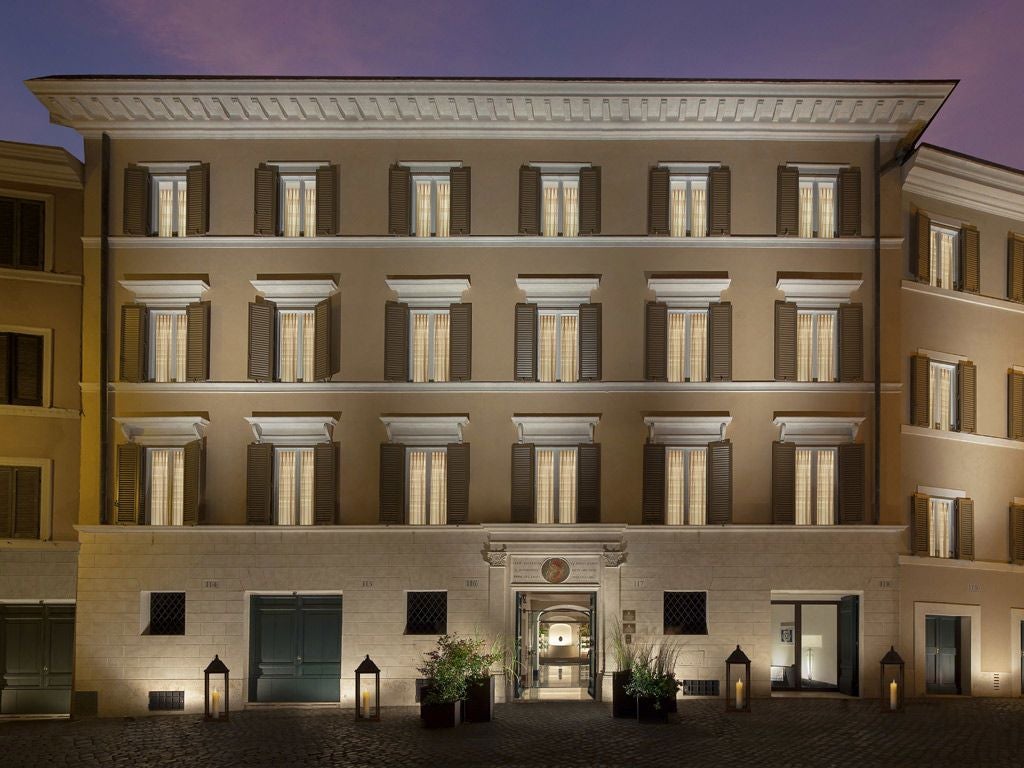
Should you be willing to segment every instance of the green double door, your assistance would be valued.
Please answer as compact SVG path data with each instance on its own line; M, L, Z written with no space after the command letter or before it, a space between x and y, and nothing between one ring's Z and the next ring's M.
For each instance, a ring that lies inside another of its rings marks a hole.
M257 596L252 598L249 697L252 702L336 702L340 700L340 674L342 615L342 598L338 596Z
M962 693L960 684L961 670L961 619L956 616L926 616L926 692L932 694L958 694Z
M0 657L2 664L0 671L0 714L66 714L70 712L74 645L75 607L70 605L31 605L10 604L0 606Z

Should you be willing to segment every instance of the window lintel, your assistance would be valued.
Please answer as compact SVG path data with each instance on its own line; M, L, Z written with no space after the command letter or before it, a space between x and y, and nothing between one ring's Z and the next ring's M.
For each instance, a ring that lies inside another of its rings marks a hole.
M415 446L434 446L463 442L462 428L470 422L467 414L448 414L444 415L384 415L379 418L386 428L389 442Z
M658 301L663 302L670 307L681 307L706 308L711 303L721 301L721 295L732 284L728 273L715 273L711 272L680 275L654 275L648 278L648 289L654 291Z
M319 443L330 443L333 439L333 432L338 420L336 415L280 415L276 416L256 415L244 418L251 428L257 442L267 442L283 446L309 446Z
M518 442L550 446L569 446L594 442L594 431L600 419L600 415L520 415L512 415L512 420L516 427Z
M455 275L451 276L423 277L387 277L385 281L389 289L397 293L398 301L419 307L447 307L462 300L462 294L470 288L470 278L464 275Z
M533 276L521 275L516 278L516 286L525 293L528 301L542 307L563 307L576 306L590 302L592 292L598 288L600 283L600 275L565 275Z
M338 288L336 281L332 277L322 276L311 276L302 278L270 277L259 278L250 281L256 291L282 308L308 309L332 295Z
M120 417L115 418L127 440L145 446L178 447L197 439L204 438L210 421L203 416L187 415L181 416Z
M967 498L967 493L963 490L934 487L917 485L916 492L930 497L952 499Z
M652 416L644 417L644 424L648 427L649 442L659 444L683 446L699 446L725 439L725 433L732 420L731 414L708 413L706 414Z
M812 308L834 308L852 301L852 294L861 288L863 281L860 273L838 273L824 274L779 272L777 276L777 290L783 292L787 301L792 301L803 307Z
M181 308L191 303L200 301L205 293L210 289L209 280L206 275L186 279L151 277L144 276L130 277L119 281L120 285L133 294L136 301L152 308Z
M777 414L773 421L774 425L780 428L780 441L809 446L832 446L853 443L859 430L861 423L865 420L863 416L849 415L817 415L809 416Z

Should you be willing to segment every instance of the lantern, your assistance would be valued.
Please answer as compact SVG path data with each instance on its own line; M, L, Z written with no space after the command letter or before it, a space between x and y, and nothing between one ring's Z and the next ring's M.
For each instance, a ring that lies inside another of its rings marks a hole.
M204 669L204 720L209 721L227 721L229 716L229 670L216 654L214 660Z
M893 646L888 651L881 660L881 695L880 700L883 710L889 712L902 711L904 704L905 663Z
M356 717L356 721L380 721L380 670L367 654L365 658L360 664L355 671ZM370 679L364 680L364 678L372 678L372 685Z
M727 712L750 712L750 672L751 664L750 660L737 644L735 649L726 660L726 690L725 695Z

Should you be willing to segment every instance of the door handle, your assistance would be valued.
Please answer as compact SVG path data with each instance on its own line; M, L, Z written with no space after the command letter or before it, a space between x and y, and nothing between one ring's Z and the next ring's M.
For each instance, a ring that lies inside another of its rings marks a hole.
M300 656L298 657L296 657L296 661L300 663L302 662L302 657Z
M46 666L45 665L42 669L43 672L46 673L48 672L48 667Z

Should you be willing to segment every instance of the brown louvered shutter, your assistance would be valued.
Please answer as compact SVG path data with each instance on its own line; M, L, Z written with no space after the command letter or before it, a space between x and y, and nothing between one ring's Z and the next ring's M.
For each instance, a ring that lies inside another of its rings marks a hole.
M314 308L314 379L319 381L328 380L336 371L332 363L332 347L333 325L330 301L329 297L317 303Z
M790 525L795 524L795 444L777 441L772 443L772 492L771 499L773 524L779 524Z
M471 235L471 167L453 167L450 171L450 200L449 231L451 235Z
M1012 370L1008 373L1007 384L1008 415L1007 419L1008 423L1007 432L1009 439L1024 440L1024 373Z
M186 381L204 381L210 379L209 368L210 334L211 302L201 301L189 304L186 308L186 321L187 325L186 340Z
M662 381L667 380L667 321L668 311L665 302L646 302L645 313L645 373L645 380Z
M602 306L599 302L579 305L579 381L600 381L602 376Z
M468 303L456 303L449 306L449 376L451 381L469 381L472 377L472 305Z
M919 210L916 214L916 223L913 247L910 258L910 271L921 282L930 282L931 238L931 221L929 216Z
M777 236L794 236L798 235L799 211L799 172L797 168L779 166L777 170Z
M29 334L17 334L13 336L14 344L9 353L15 362L15 375L12 381L11 403L18 405L41 406L43 385L43 336Z
M590 166L592 167L581 168L579 174L579 235L596 235L601 233L601 166Z
M840 353L839 358L839 382L859 382L864 380L863 323L863 305L859 303L840 305L838 312Z
M7 539L13 535L14 500L14 467L0 466L0 539Z
M522 165L519 172L518 233L524 235L540 235L540 227L541 174L539 169L528 165Z
M709 442L707 449L707 475L706 479L707 495L707 523L714 525L724 525L732 522L732 479L732 444L730 440Z
M274 474L274 445L269 443L250 443L247 448L246 505L246 525L268 525L272 523Z
M11 357L10 353L11 343L11 335L6 333L0 333L0 404L5 404L10 403L11 394L10 389L10 371Z
M380 505L379 520L380 524L402 524L405 519L405 445L396 443L381 443L380 448L380 480L379 501Z
M278 235L278 172L277 167L261 164L255 169L254 198L254 234L265 236L274 236Z
M929 508L929 496L919 493L914 493L911 498L911 544L912 554L920 556L929 556L929 545L930 536L929 525L930 521Z
M517 303L515 309L514 346L514 376L516 381L537 381L537 340L538 308L536 304L522 303Z
M1009 237L1007 259L1007 296L1009 300L1024 303L1024 235L1011 233Z
M577 452L577 523L600 523L601 477L601 447L599 443L587 443L578 445Z
M204 235L209 232L210 200L210 167L208 163L200 163L189 167L186 171L186 215L185 234L191 236Z
M775 328L774 371L775 381L795 381L797 377L797 305L791 302L775 301Z
M511 523L535 523L535 448L534 444L517 443L512 445L511 452L511 496L510 507Z
M314 525L334 525L337 521L337 486L338 454L339 448L337 442L324 442L314 444Z
M911 425L926 428L930 426L930 405L929 401L930 381L930 359L926 356L914 354L911 358L910 383L910 419Z
M865 446L861 443L851 443L838 446L839 524L862 524L866 522L865 509Z
M264 300L249 303L248 328L248 378L260 381L272 381L275 375L276 363L276 345L275 341L277 320L276 303Z
M708 368L710 381L732 381L732 305L728 302L714 302L709 305L708 314L708 351L709 361Z
M959 498L955 500L957 529L956 534L957 548L957 558L967 560L975 560L974 513L974 501L969 498Z
M862 227L861 218L861 173L859 167L854 166L840 169L837 176L838 198L838 237L860 237Z
M731 172L729 166L720 166L709 170L708 181L709 190L708 195L709 206L708 217L709 229L708 234L712 236L728 236L731 232Z
M183 525L198 525L202 515L203 489L204 455L203 440L198 439L186 443L183 449Z
M961 361L957 366L957 399L958 431L966 433L973 433L977 432L976 417L976 366L971 361Z
M1009 537L1010 559L1011 563L1020 564L1024 563L1024 504L1011 504L1009 511ZM2 497L0 497L0 504L2 504Z
M147 328L148 311L145 305L139 304L127 304L122 306L121 313L120 336L120 377L122 381L139 383L146 380L146 366Z
M388 190L389 208L388 231L389 235L408 236L411 231L411 173L409 168L395 164L389 167L389 181Z
M17 223L17 211L18 201L11 198L0 197L0 266L13 266L15 262L15 234Z
M661 525L665 523L666 481L666 449L664 445L652 443L645 443L643 447L643 478L642 501L642 524L650 524Z
M649 171L649 191L647 226L648 235L668 235L670 231L670 172L667 168L651 167Z
M142 475L144 471L144 449L136 443L124 443L117 446L117 492L115 524L139 524L144 518L144 484Z
M469 523L470 443L453 443L447 445L447 473L446 477L447 505L447 523L452 525Z
M334 236L338 234L340 214L338 201L339 175L338 165L317 166L315 175L316 191L316 236Z
M139 166L129 166L124 169L124 214L123 227L125 235L144 236L151 234L150 223L149 201L150 195L150 175L147 168Z
M44 269L44 240L45 204L41 201L20 200L18 206L18 214L19 218L17 235L18 243L17 266L25 268Z
M384 373L385 381L409 381L409 317L410 313L408 305L402 302L388 301L385 306Z
M975 293L980 293L980 233L976 227L969 225L963 225L960 231L960 289L966 292Z
M41 469L37 467L23 467L14 468L14 485L15 497L13 509L13 537L20 539L38 539L40 534Z

